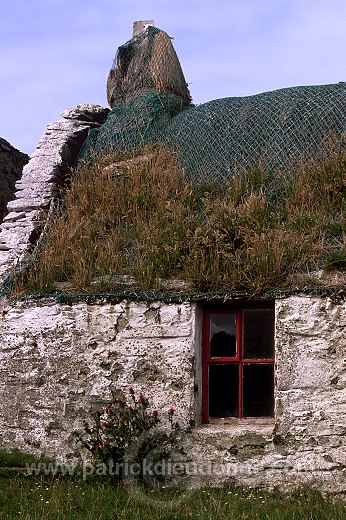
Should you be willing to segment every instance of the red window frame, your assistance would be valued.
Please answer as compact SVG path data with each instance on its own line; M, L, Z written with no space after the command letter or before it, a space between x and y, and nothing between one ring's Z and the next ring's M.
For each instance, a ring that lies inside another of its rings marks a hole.
M274 302L257 303L229 304L208 306L204 309L202 339L202 423L209 423L210 419L217 422L221 419L229 421L236 419L248 419L249 416L243 417L243 370L245 364L273 364L274 368L274 378L275 376L275 344L272 358L265 358L251 359L243 357L243 314L244 310L270 309L274 311ZM238 415L235 417L209 418L209 368L210 364L239 364L238 401ZM239 347L236 350L236 355L233 357L211 357L209 353L210 351L210 314L235 314L236 318L236 343ZM260 419L263 417L251 417L252 420ZM275 417L274 416L264 416L266 419Z

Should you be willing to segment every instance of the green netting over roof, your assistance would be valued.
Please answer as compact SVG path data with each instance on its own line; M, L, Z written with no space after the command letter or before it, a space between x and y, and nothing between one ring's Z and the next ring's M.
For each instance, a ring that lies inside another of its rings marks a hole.
M293 171L291 163L325 149L321 144L330 133L339 139L340 146L344 146L346 141L346 82L329 85L288 88L247 97L217 99L199 106L191 106L191 97L180 65L168 35L155 27L149 28L119 48L107 82L107 96L112 109L106 121L100 128L91 130L79 154L79 159L88 160L111 151L130 151L151 143L160 142L177 151L185 169L187 178L193 182L204 181L215 183L240 172L245 168L260 166L273 172L271 187L275 196L280 193L282 171ZM223 290L215 292L171 292L145 291L121 287L121 283L115 292L94 294L96 299L114 299L121 298L174 301L245 298L253 296L252 289L236 290ZM38 262L45 240L44 236L31 258L19 263L7 279L2 290L3 295L8 294L17 278ZM330 295L326 288L306 287L302 290L312 294ZM70 301L70 295L61 293L54 293L58 301ZM265 293L263 297L279 297L285 293L273 290ZM89 299L90 292L77 294L76 299ZM344 298L344 287L339 287L339 296ZM289 289L288 295L303 289ZM274 175L277 168L281 170L280 176ZM44 292L36 295L40 298L48 293Z
M188 178L193 181L200 180L210 182L218 181L244 168L261 166L266 169L274 170L317 152L325 136L332 133L341 139L346 124L346 83L288 88L246 97L218 99L198 106L189 105L187 88L173 48L167 42L167 35L158 29L152 27L120 48L109 78L108 95L112 109L106 121L99 130L92 130L81 151L80 158L87 160L92 151L103 152L136 148L141 145L158 141L178 150Z
M98 131L94 130L85 143L81 157L87 159L91 151L106 152L111 149L120 150L135 148L144 143L159 141L179 151L182 162L186 169L187 176L193 180L217 181L244 167L253 167L261 163L264 168L273 169L283 167L286 163L318 151L324 137L331 132L341 138L345 127L346 115L346 82L333 85L298 87L284 89L248 97L219 99L199 106L182 108L179 98L155 92L132 100L124 106L113 108L104 124Z

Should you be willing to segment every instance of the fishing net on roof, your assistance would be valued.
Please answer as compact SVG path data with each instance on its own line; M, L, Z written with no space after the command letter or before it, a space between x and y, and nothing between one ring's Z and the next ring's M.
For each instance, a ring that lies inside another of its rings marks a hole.
M160 142L178 151L188 179L194 182L218 182L242 170L259 167L275 172L293 164L318 152L324 139L331 133L340 139L345 131L346 113L346 83L288 88L246 97L218 99L198 106L191 105L191 98L177 57L167 33L150 26L145 31L120 47L109 75L107 86L108 100L112 108L106 121L100 129L91 131L78 157L87 161L92 154L135 149L144 144Z

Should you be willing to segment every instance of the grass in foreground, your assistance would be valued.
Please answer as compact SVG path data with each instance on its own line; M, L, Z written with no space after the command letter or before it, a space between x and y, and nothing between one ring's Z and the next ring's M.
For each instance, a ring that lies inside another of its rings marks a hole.
M178 278L186 280L190 289L215 291L219 290L246 289L255 294L269 288L296 285L295 273L306 273L318 269L346 270L346 153L341 154L336 140L331 139L327 141L320 155L302 164L298 170L271 173L260 170L246 171L228 180L221 186L191 185L186 179L176 155L158 145L146 147L136 153L141 159L133 159L133 154L103 156L72 173L70 185L64 194L64 204L49 225L39 263L19 285L17 291L48 291L56 289L61 282L70 282L70 290L115 290L120 283L113 274L129 275L138 289L159 289L163 279Z
M155 506L156 502L162 500L162 494L145 490L143 494L147 499L139 502L120 484L115 484L108 480L98 479L84 481L76 478L66 479L14 475L10 476L1 475L0 480L0 520L17 518L29 520L83 519L102 520L113 519L139 520L145 518L156 520L191 519L208 520L213 519L224 520L344 520L346 511L344 503L323 498L317 491L297 491L289 495L284 495L277 492L266 492L262 490L250 490L239 488L202 489L188 496L175 508Z

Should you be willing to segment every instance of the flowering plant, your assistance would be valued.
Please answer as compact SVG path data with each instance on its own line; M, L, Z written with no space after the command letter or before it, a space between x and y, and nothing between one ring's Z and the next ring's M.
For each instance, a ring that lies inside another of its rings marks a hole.
M142 394L137 397L134 390L130 387L128 399L123 392L115 392L112 401L107 407L98 409L93 415L94 423L92 427L85 421L83 434L77 436L82 444L92 455L95 460L103 463L112 468L119 467L123 468L124 459L125 455L131 454L131 463L135 462L142 467L144 459L151 452L155 452L155 457L162 459L168 457L173 447L177 447L183 430L178 423L174 421L174 409L170 408L167 413L169 428L161 428L162 414L156 409L151 409L149 405L149 399ZM122 476L122 471L116 473L117 476Z

